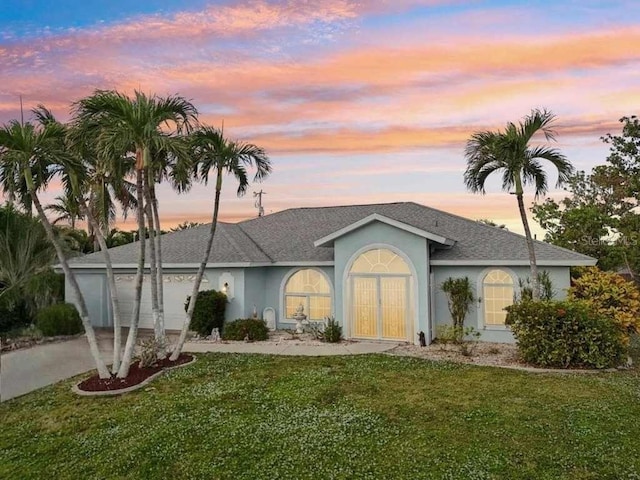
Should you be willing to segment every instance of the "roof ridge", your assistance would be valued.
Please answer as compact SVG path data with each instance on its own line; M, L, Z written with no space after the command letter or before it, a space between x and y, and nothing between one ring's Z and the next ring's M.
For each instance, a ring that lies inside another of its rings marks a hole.
M239 223L232 224L237 227L248 240L267 258L273 263L274 262L273 258L264 251L258 243L254 240L252 236L247 233L242 227L240 221Z
M222 226L225 228L220 229L221 234L227 239L229 243L243 259L245 261L250 261L249 255L240 247L236 241L227 231L226 226L234 224L230 224L221 223L217 226Z
M361 204L339 205L314 206L308 207L292 207L269 214L264 217L255 217L240 221L235 224L237 225L248 222L257 220L261 218L269 217L284 213L293 211L306 210L334 209L337 208L362 207L370 206L393 205L399 205L403 204L416 203L403 201L401 202L387 202L367 203Z

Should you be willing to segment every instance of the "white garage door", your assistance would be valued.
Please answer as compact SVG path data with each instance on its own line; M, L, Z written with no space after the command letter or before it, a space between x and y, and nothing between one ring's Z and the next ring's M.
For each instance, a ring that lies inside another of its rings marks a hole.
M165 329L170 330L181 330L185 317L184 303L187 297L191 295L195 278L194 274L163 274L164 296ZM133 310L135 294L135 274L128 275L116 275L116 282L119 310L123 326L129 326ZM151 306L150 275L144 275L139 328L153 328L153 319ZM207 276L205 275L200 286L200 290L211 290Z

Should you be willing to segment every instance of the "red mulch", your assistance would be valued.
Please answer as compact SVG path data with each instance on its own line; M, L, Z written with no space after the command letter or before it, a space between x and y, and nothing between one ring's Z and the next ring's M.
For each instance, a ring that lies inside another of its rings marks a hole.
M102 379L96 374L80 383L78 387L80 390L89 392L110 391L123 389L134 386L139 384L151 376L162 370L184 364L190 362L194 357L189 354L182 353L175 362L171 362L167 356L165 359L157 361L152 367L140 368L138 361L130 367L129 374L126 378L122 379L113 376L107 379Z

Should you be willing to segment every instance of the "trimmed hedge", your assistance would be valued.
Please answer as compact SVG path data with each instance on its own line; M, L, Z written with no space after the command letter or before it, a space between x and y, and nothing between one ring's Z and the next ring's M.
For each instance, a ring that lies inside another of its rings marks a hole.
M41 331L44 336L71 335L77 334L83 332L83 325L76 307L72 304L68 303L62 303L49 306L42 309L36 314L36 326Z
M262 341L268 339L269 330L264 320L249 318L247 319L239 319L225 324L222 336L223 340L234 340L243 341L248 335L248 339L252 341Z
M221 333L223 331L227 301L227 297L224 293L213 290L199 291L197 298L194 311L190 324L190 330L194 331L203 336L209 336L214 328L218 328ZM191 296L188 296L185 302L185 312L187 311Z
M596 368L608 368L620 365L626 355L624 338L616 324L594 311L585 302L569 301L522 301L506 308L508 312L506 321L516 338L519 351L525 361L537 366L566 368L573 367Z

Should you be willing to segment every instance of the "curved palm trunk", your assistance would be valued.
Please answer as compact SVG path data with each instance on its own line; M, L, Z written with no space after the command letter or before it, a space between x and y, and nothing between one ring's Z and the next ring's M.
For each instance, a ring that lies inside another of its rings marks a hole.
M139 256L135 282L136 294L135 292L134 306L126 344L121 364L117 375L118 379L127 377L133 356L136 342L139 322L145 259L145 248L146 244L145 233L144 210L143 187L143 170L137 170L136 188L137 192L138 208L137 217L138 225Z
M122 344L121 320L118 305L115 277L110 256L105 238L96 220L85 203L84 199L79 199L80 207L87 220L95 230L97 240L103 253L106 268L108 285L109 289L111 306L113 317L113 330L114 332L112 373L116 375L120 367L120 363Z
M532 279L533 292L532 293L534 300L539 300L540 296L538 271L535 253L535 249L533 240L528 222L524 203L522 183L520 177L518 176L515 181L516 187L516 194L519 210L525 233Z
M155 190L155 182L150 182L151 206L156 230L155 233L155 242L157 266L158 286L157 290L158 298L158 322L164 337L166 335L164 319L164 290L163 275L161 229L158 206L158 201Z
M155 237L154 216L153 217L150 189L150 177L149 168L145 168L145 175L144 190L145 204L144 209L148 224L149 240L150 262L150 276L151 298L154 333L155 339L159 342L163 341L164 337L164 332L159 323L158 290L158 281Z
M212 247L214 237L216 229L219 209L220 197L222 182L222 170L218 169L217 175L215 199L213 216L206 248L194 282L193 288L184 323L182 327L179 339L169 360L176 361L182 351L195 306L200 286Z
M56 237L51 224L48 219L35 191L32 176L30 169L25 169L25 176L32 202L35 207L41 221L49 239L53 245L65 275L75 295L78 306L81 319L89 345L90 351L96 365L99 377L105 379L111 376L107 367L101 356L95 335L95 332L91 324L85 301L74 273L70 268L63 250Z

